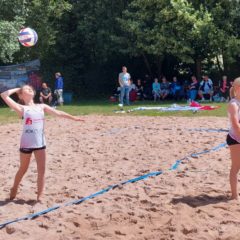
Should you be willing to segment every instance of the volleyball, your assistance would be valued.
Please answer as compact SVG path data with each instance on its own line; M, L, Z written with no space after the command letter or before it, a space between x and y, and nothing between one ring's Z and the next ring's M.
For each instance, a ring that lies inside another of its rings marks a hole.
M37 43L38 37L37 32L36 34L35 30L32 29L28 27L26 28L21 29L18 35L18 39L21 44L22 45L26 47L31 47L35 45Z

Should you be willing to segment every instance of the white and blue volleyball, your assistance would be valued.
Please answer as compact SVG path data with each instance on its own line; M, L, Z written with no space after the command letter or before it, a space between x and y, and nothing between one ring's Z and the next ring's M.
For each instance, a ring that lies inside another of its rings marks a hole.
M21 44L22 45L26 47L30 47L34 46L37 42L38 38L38 36L35 30L32 29L28 27L26 28L21 29L18 35L18 39Z

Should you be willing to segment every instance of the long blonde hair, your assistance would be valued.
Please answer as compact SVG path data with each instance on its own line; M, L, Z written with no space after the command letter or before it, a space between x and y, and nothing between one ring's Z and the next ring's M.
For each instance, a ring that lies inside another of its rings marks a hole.
M34 93L34 98L36 94L36 91L35 90L31 85L27 84L25 85L24 85L21 87L17 93L19 99L19 103L23 105L25 105L25 103L22 97L22 92L24 87L26 87L26 86L31 88L32 89Z
M235 79L233 83L231 88L230 89L230 98L232 98L236 97L236 92L234 88L234 87L239 86L240 86L240 77L239 77Z

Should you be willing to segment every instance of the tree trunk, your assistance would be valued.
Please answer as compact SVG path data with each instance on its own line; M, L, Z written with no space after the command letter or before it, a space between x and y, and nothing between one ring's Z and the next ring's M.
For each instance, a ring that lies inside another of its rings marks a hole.
M226 57L225 56L224 51L222 51L223 65L223 69L225 73L225 74L230 72L230 68Z
M150 64L146 55L146 54L143 53L142 55L143 55L144 62L148 71L149 74L152 78L152 73Z
M164 57L162 56L158 56L157 59L157 72L159 80L161 79L162 75L162 68Z
M222 69L220 61L218 56L216 56L218 69L222 76L224 70L225 69ZM224 68L224 66L222 67Z
M202 60L200 58L196 58L198 59L195 59L196 72L196 76L199 81L201 80L201 77L202 73L201 75L202 71Z

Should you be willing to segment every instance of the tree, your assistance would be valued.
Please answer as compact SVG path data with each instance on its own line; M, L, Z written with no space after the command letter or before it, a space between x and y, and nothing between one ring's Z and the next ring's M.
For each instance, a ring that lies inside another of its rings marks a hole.
M191 2L198 13L200 14L204 12L207 13L208 21L205 21L206 25L199 26L199 32L197 40L194 45L195 53L194 57L199 66L204 59L210 61L214 59L217 60L215 64L218 68L221 73L228 70L228 64L234 61L240 52L239 48L240 44L238 25L240 21L239 8L240 8L239 1L235 0L231 1L232 0L210 0L200 1L192 0ZM223 59L223 67L220 60L220 59Z
M203 29L212 28L212 20L210 14L202 9L197 12L191 3L185 0L162 0L164 1L154 0L149 1L143 0L134 0L129 6L122 17L119 21L122 27L122 43L123 49L134 56L143 55L146 63L147 56L153 56L158 67L158 74L162 75L162 64L165 56L170 55L177 57L181 61L187 63L192 63L195 59L194 55L200 55L203 51L205 52L204 46L207 40L205 37L203 41L198 41L202 35Z
M126 52L134 56L143 56L149 68L150 64L148 58L152 56L157 64L159 76L162 72L162 64L165 57L171 55L177 58L184 63L190 63L195 62L197 75L200 76L202 70L201 65L203 61L208 61L217 60L216 64L221 71L220 65L219 56L223 56L226 62L232 62L234 56L239 55L239 38L236 27L239 22L239 1L213 0L198 1L192 0L152 0L148 1L144 0L133 0L123 14L123 18L118 18L122 28L122 36L118 38L122 46L122 51Z
M74 92L79 95L82 88L87 89L91 88L91 92L96 90L100 91L101 87L107 88L109 80L106 74L110 74L105 69L113 56L120 55L117 47L111 37L118 31L118 25L116 18L120 16L128 1L124 0L115 1L113 0L102 0L90 1L86 0L76 1L69 1L72 5L71 11L64 14L61 23L56 28L61 30L61 37L57 38L54 52L55 64L63 66L64 70L67 74L66 78L69 79L68 85L74 86ZM98 78L100 74L102 78Z
M24 0L12 0L14 1L1 0L0 3L0 10L1 8L0 15L0 62L6 63L8 62L12 62L14 59L14 54L20 49L19 44L17 40L18 33L25 20L26 7L25 2Z
M65 0L25 0L27 7L27 12L24 25L25 27L29 26L36 30L38 37L38 42L34 47L30 48L21 48L21 52L16 56L16 60L17 59L23 60L21 59L29 60L35 58L39 58L42 60L48 59L51 54L53 54L57 39L61 36L61 32L62 18L65 12L71 11L71 5Z

